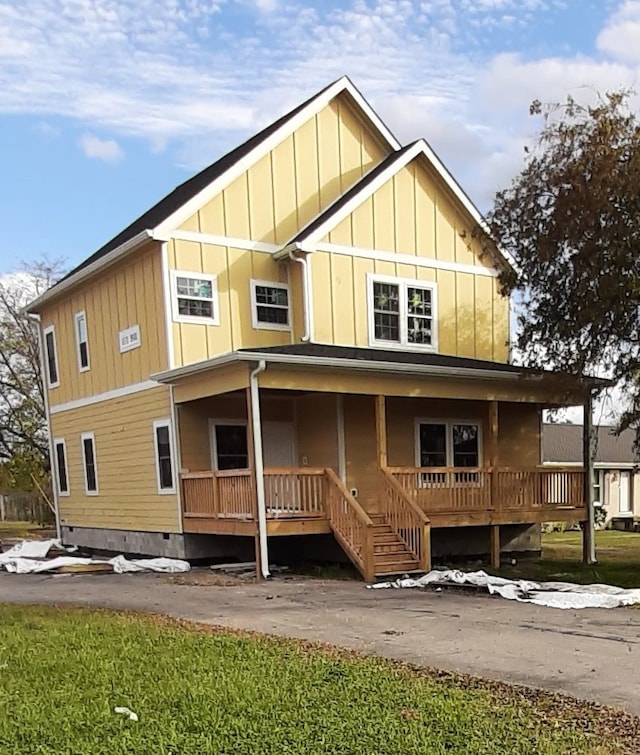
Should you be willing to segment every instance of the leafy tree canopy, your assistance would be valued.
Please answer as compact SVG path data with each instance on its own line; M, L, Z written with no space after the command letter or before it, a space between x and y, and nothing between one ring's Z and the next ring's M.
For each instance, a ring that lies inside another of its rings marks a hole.
M522 302L517 344L527 364L536 367L552 367L576 374L604 374L619 381L631 401L620 426L637 425L640 418L640 124L630 106L630 92L620 91L597 97L596 105L582 104L569 96L564 104L542 105L538 100L531 104L530 114L543 117L543 125L532 147L526 150L525 166L509 187L496 195L493 208L487 218L489 232L500 248L514 259L514 269L502 274L503 289Z

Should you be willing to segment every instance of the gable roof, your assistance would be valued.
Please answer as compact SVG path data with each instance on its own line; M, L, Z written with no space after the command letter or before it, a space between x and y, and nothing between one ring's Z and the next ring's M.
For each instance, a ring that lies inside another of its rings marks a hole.
M429 145L424 139L419 139L389 156L366 174L344 194L322 212L288 242L282 252L275 254L276 258L284 257L292 247L312 253L315 245L377 190L419 155L423 155L478 226L487 232L486 224L479 210L446 168ZM495 247L495 256L502 265L513 267L515 262L510 256Z
M400 144L347 76L343 76L326 87L200 172L177 187L67 274L54 286L29 305L28 311L35 312L40 305L82 279L134 249L150 239L167 240L171 231L185 220L267 152L274 147L341 93L346 93L379 135L394 151L400 149Z
M549 463L581 463L583 459L583 426L572 424L550 424L543 424L542 435L542 461ZM640 463L640 458L634 450L635 431L630 429L625 430L617 437L613 432L613 428L608 426L598 426L597 431L597 446L595 462L599 464L609 464L614 467L616 463L627 464Z

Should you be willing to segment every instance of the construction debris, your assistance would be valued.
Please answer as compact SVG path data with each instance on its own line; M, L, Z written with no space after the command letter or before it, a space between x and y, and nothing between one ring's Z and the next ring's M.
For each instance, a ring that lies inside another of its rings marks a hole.
M186 561L176 559L162 558L134 559L128 560L121 554L110 559L90 558L82 558L70 555L51 555L59 553L69 554L75 552L77 548L66 548L57 540L44 540L42 541L22 541L4 553L0 553L0 569L4 569L8 572L20 574L49 572L64 573L91 572L110 572L120 574L147 571L170 573L182 573L190 570L190 564Z
M366 586L373 589L398 588L424 588L437 585L450 586L468 585L486 589L492 595L496 594L506 599L560 609L611 608L640 604L640 589L626 589L603 584L580 585L562 582L545 582L539 583L526 580L513 580L492 576L483 571L479 571L466 573L458 570L434 570L418 578L403 578L390 582L384 582Z

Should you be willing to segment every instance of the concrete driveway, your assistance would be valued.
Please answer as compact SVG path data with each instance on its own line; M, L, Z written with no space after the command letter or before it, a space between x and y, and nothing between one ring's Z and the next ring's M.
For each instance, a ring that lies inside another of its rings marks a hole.
M192 583L211 581L207 570L195 570L189 576L173 578L162 575L10 575L0 572L0 602L74 604L156 612L186 619L292 637L316 640L424 665L559 691L640 714L640 610L632 609L564 611L515 603L479 594L439 593L410 590L367 590L362 583L278 578L268 583L225 586Z

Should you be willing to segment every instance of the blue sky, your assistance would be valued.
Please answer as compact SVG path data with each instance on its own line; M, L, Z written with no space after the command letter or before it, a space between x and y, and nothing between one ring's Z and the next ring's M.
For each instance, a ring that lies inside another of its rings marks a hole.
M531 99L556 100L566 95L637 85L640 64L640 0L327 0L321 3L302 0L21 0L0 0L0 195L0 218L5 235L0 262L0 273L43 255L66 258L68 267L78 263L175 186L327 83L347 73L402 142L425 136L481 208L488 208L493 194L519 169L524 147L537 125L526 114Z

